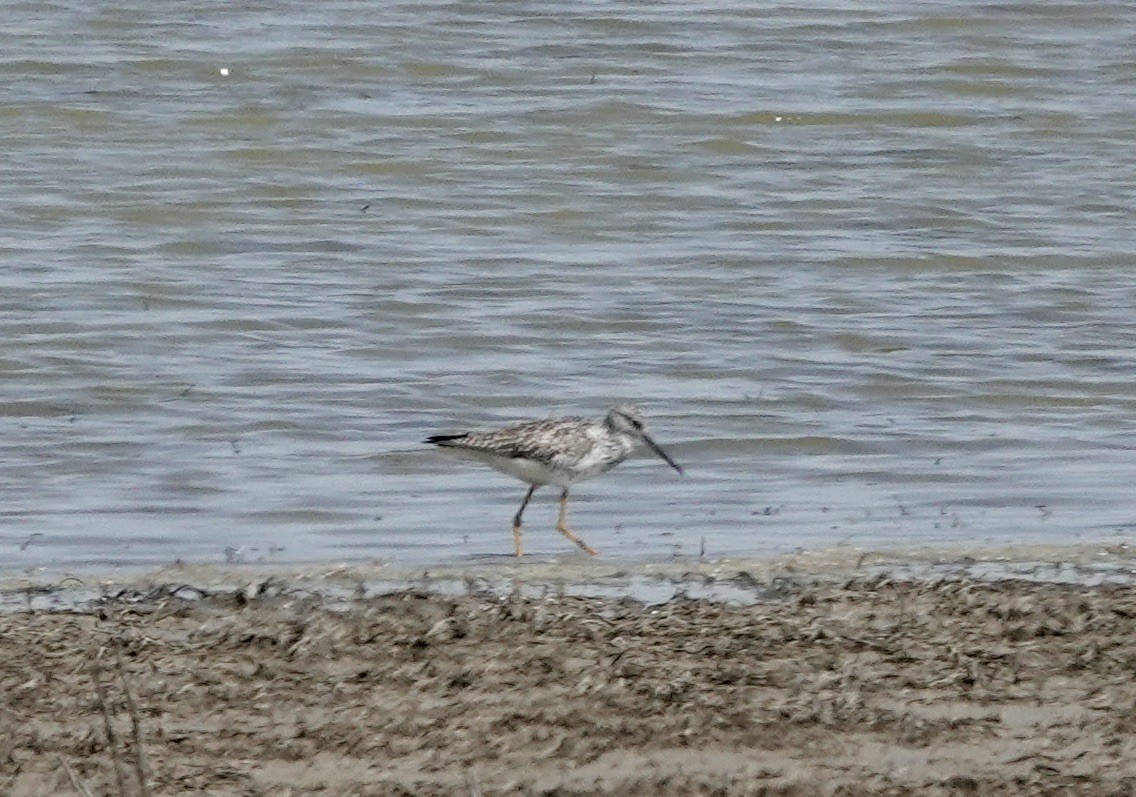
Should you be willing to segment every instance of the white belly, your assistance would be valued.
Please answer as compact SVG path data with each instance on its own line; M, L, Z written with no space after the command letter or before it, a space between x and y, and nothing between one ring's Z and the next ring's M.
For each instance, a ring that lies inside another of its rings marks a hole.
M531 485L542 486L552 484L567 486L561 479L562 474L535 461L524 459L503 457L487 452L455 448L450 451L464 458L480 461L501 472L511 476Z
M483 460L493 468L529 484L541 486L551 484L567 486L562 480L563 474L535 461L518 458L510 458L492 457Z
M534 460L504 457L489 452L455 448L450 450L463 457L480 461L499 471L531 485L543 486L548 485L566 487L591 478L610 469L620 462L624 458L613 459L610 455L604 456L600 448L596 447L588 455L566 467L558 468ZM631 446L627 445L624 456L630 451Z

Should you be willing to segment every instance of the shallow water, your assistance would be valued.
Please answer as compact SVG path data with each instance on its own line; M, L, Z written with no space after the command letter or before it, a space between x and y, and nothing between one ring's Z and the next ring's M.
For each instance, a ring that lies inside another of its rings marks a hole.
M376 6L339 1L259 5L18 3L2 19L0 146L6 165L0 229L0 447L0 560L11 567L133 566L179 560L288 562L368 558L414 565L511 551L510 519L524 487L490 471L423 449L425 435L556 413L599 414L617 397L640 401L658 439L689 471L682 480L658 461L638 460L575 490L571 516L579 533L609 557L760 554L805 547L1020 542L1130 536L1136 519L1131 500L1136 357L1132 137L1136 24L1125 5L848 3L823 11L788 6L482 3ZM566 552L550 491L527 512L529 551L540 556Z

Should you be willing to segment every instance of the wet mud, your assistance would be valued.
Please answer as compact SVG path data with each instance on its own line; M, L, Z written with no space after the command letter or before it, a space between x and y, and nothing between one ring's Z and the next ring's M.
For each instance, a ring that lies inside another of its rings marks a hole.
M0 793L17 797L48 794L373 795L956 795L1134 794L1136 786L1136 587L948 577L918 581L852 574L848 578L794 581L747 603L677 597L655 605L625 597L524 593L447 595L411 587L381 595L337 596L269 589L190 589L173 583L115 595L68 611L16 610L0 615Z

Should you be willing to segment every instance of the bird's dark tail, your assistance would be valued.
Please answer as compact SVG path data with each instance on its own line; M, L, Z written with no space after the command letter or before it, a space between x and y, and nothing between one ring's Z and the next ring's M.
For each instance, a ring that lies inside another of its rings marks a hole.
M427 438L423 443L443 446L450 446L459 441L467 437L468 433L452 434L434 435Z

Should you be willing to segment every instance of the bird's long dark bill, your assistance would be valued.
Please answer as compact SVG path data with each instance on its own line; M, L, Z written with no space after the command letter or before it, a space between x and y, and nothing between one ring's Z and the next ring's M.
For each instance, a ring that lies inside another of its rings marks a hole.
M647 435L642 435L643 439L650 449L681 475L684 469L679 465L659 446Z

